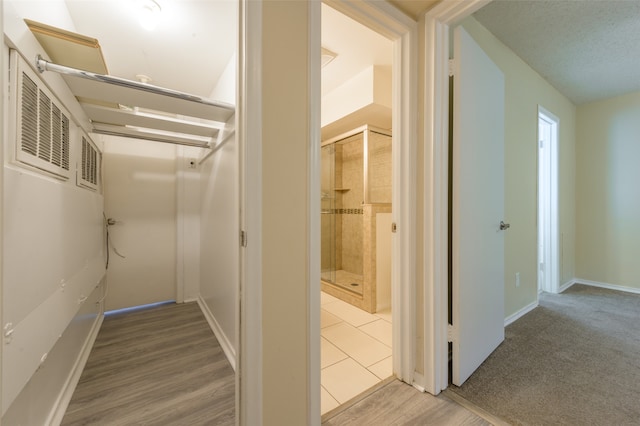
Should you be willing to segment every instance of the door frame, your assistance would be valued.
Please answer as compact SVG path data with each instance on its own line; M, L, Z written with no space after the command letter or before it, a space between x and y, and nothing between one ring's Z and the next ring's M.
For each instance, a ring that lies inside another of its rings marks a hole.
M354 2L347 0L327 0L330 6L394 41L394 65L399 72L394 72L392 86L394 94L392 104L395 112L393 117L394 141L404 141L392 153L393 173L393 186L403 190L394 192L392 201L394 205L393 220L400 225L392 246L393 258L399 260L392 266L392 282L403 284L393 285L392 308L398 314L393 323L393 370L399 378L413 384L415 367L415 241L416 224L414 195L416 190L417 100L417 23L387 2ZM261 54L262 9L260 2L240 1L240 17L238 67L238 90L241 95L238 100L237 127L241 150L240 157L241 229L252 236L252 243L241 250L239 341L239 369L241 373L236 375L238 415L236 421L240 424L260 424L262 420L262 315L262 287L260 268L251 267L262 263L261 240L262 195L261 190L261 77L260 70L246 66L247 58L259 58ZM309 51L319 53L309 58L309 98L314 100L310 106L308 199L309 225L308 277L305 285L308 290L307 344L310 369L307 393L309 400L308 425L320 424L320 150L320 43L321 37L320 2L312 2L313 6L309 8ZM244 98L252 98L252 103L244 102Z
M348 0L325 0L324 3L389 39L393 42L392 105L393 148L392 153L392 221L397 224L397 232L392 240L392 350L393 372L397 378L411 384L416 382L415 370L416 366L415 351L416 343L415 296L416 292L416 204L414 195L417 187L417 164L416 160L417 142L417 111L418 107L416 91L418 80L417 68L418 48L418 23L387 2L356 2ZM312 108L320 108L319 100ZM311 303L319 303L319 299Z
M424 319L424 389L435 395L448 387L448 201L449 121L448 117L449 105L449 29L491 1L492 0L469 0L464 2L441 2L425 13L423 38L425 58L424 67L424 156L421 160L424 171L424 215L423 222L425 238L424 254L423 258L425 291L423 300L425 312Z
M558 117L540 105L538 105L538 142L542 142L539 132L539 120L546 120L551 126L551 139L549 147L538 148L538 164L537 183L538 189L537 200L538 252L541 244L540 237L540 200L544 196L550 209L549 221L545 223L545 234L549 237L543 240L545 254L548 261L545 265L545 272L541 271L539 267L542 259L538 258L538 284L542 274L547 275L543 287L539 290L558 294L559 288L559 231L558 166L559 145L558 147L560 121ZM540 184L540 166L544 160L540 154L541 149L548 149L550 184L548 193L544 192Z
M3 169L3 173L0 173L0 237L3 238L4 208L3 202L4 198L4 174L5 134L5 129L0 132L0 164ZM3 258L3 245L0 245L0 319L4 317L2 315L3 297ZM6 98L4 94L0 100L0 120L5 124L7 123L4 114ZM0 34L4 34L4 28L3 1L0 0ZM5 70L5 56L4 49L0 58L0 70ZM4 88L6 83L5 79L5 73L1 71L0 76ZM2 383L2 364L0 361L0 386ZM4 345L0 345L0 359L2 359L2 354ZM0 392L0 407L3 407L2 398L2 392ZM3 125L3 129L9 127ZM0 425L2 422L0 415Z

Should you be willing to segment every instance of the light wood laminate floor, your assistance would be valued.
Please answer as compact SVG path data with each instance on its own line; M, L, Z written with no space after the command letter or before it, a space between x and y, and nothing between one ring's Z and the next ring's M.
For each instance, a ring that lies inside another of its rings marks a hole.
M410 426L421 425L442 426L459 425L476 426L488 426L493 424L502 425L502 422L489 422L466 408L443 395L437 397L420 392L411 386L398 380L394 380L343 410L339 409L337 413L332 411L323 416L322 426L370 426L374 425L397 426Z
M62 425L235 425L235 382L234 373L197 303L160 305L152 308L106 316L86 365L63 420Z

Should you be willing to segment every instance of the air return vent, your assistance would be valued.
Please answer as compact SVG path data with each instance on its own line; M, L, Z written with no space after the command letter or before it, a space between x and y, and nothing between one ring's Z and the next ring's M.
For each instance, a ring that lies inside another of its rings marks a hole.
M100 153L89 137L83 134L81 138L81 158L78 165L77 178L77 185L96 190L97 191L100 172Z
M59 177L67 179L70 175L70 115L39 77L25 62L16 51L12 51L11 59L12 63L12 91L15 95L16 109L16 160L20 162L54 174Z

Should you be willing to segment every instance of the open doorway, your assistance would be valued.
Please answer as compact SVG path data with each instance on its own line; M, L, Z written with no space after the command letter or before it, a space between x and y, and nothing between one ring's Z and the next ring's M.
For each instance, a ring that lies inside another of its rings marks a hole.
M331 156L331 147L357 137L353 132L364 129L362 146L363 154L363 185L358 206L324 206L337 201L335 194L353 193L351 189L336 184L336 163L331 174L334 182L334 189L321 192L321 209L327 213L321 216L321 223L335 211L353 215L362 211L363 219L362 230L371 229L368 252L376 252L377 260L388 260L386 272L390 285L390 310L382 309L377 313L380 303L369 302L368 312L363 311L364 316L374 320L359 327L349 324L353 328L366 328L374 324L383 325L383 332L361 332L384 346L385 356L374 362L364 361L378 383L392 376L413 384L415 369L415 340L412 326L415 322L415 290L414 286L415 257L408 254L415 249L411 244L411 234L415 229L415 218L408 214L414 209L411 195L415 187L414 166L415 156L415 137L411 129L411 116L416 113L415 97L409 89L417 84L412 63L415 59L412 55L416 24L387 3L373 4L355 4L351 2L328 2L323 7L365 29L374 38L388 47L384 66L377 60L354 76L368 81L365 85L371 93L363 105L353 105L355 97L346 97L349 102L334 103L335 108L327 111L325 100L333 95L325 93L323 74L322 131L323 146L327 147L327 157ZM376 199L375 188L366 185L367 178L378 173L376 164L378 160L389 163L388 173L382 174L388 196L385 200ZM348 31L340 35L341 41L334 47L326 44L322 33L323 54L334 52L339 55L325 69L339 64L341 45L355 36ZM329 337L325 320L328 316L323 311L327 304L336 302L322 293L322 310L321 339ZM327 392L325 379L328 375L324 368L321 373L322 413L328 413L326 401ZM322 278L332 280L332 269L339 270L338 265L331 267L322 265ZM345 402L371 387L374 383L363 388L346 399L332 402L334 406ZM375 268L367 272L371 275L381 273L380 262L375 262ZM353 82L348 79L337 85L343 90ZM321 363L324 367L326 348L322 348ZM379 250L385 243L388 253L381 255ZM371 220L366 224L367 209L371 209ZM328 253L327 259L336 259L337 253ZM356 114L344 113L348 105ZM381 203L386 205L384 211L376 211ZM355 49L353 55L361 55L363 49ZM350 352L356 354L363 349L355 347ZM380 242L378 236L385 236L387 243ZM363 268L362 280L368 279ZM399 221L398 232L392 230ZM336 233L332 233L334 244L337 239ZM372 154L371 149L378 147L378 151ZM367 244L363 244L363 251L367 252ZM367 165L365 151L369 152ZM374 228L377 238L372 238ZM394 314L391 322L391 310Z
M321 356L321 413L325 414L392 376L391 251L392 181L392 75L393 45L392 41L324 3L322 9L322 44L321 167L320 222L321 310L320 338Z
M537 216L538 232L538 291L543 292L558 293L559 264L558 249L559 245L558 230L558 131L559 119L540 105L538 111L538 212Z

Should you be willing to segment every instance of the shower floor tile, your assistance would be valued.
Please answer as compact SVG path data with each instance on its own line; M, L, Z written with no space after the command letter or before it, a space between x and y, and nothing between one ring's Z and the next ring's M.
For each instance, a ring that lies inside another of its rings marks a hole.
M336 399L332 397L330 393L321 385L321 413L325 413L335 408L337 408L340 404Z
M356 327L378 320L379 318L374 315L364 311L337 298L336 301L322 305L322 309L323 309L347 322Z
M337 324L343 321L342 319L334 315L323 309L321 309L321 328L325 328L332 325Z
M381 379L386 379L392 375L392 357L388 357L369 367L368 370L375 374L375 375Z
M321 292L321 305L326 305L324 304L335 302L341 300L337 298L324 292Z
M348 358L322 370L321 375L322 386L341 404L346 402L361 393L380 382L377 376L376 376L351 358Z
M321 335L327 340L335 345L364 367L368 367L391 355L391 348L387 346L360 330L344 322L321 330Z
M392 345L392 328L391 323L381 319L364 325L358 328L360 330L384 344L389 347L393 346Z
M321 408L322 414L326 413L392 375L391 338L391 311L387 310L372 315L325 293L321 293Z
M334 345L324 338L321 338L321 368L324 368L334 364L347 358L349 356L339 349Z
M375 313L374 315L390 323L392 323L392 318L391 309L387 309Z

